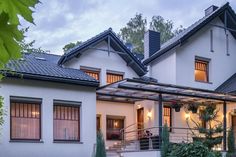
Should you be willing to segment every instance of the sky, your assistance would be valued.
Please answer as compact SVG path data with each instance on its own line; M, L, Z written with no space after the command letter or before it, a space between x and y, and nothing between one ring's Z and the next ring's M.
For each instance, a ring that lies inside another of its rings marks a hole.
M42 2L36 6L34 15L33 13L35 25L29 24L23 21L22 24L23 27L30 27L29 31L26 35L26 41L36 40L35 47L40 47L45 50L49 50L53 54L64 54L62 49L67 43L78 41L84 41L111 27L117 34L120 29L124 27L128 21L138 13L142 13L149 23L151 18L154 15L161 15L164 19L173 21L175 29L180 26L187 27L204 16L204 10L212 5L220 6L226 3L226 0L39 0ZM236 11L236 0L228 0L232 8Z

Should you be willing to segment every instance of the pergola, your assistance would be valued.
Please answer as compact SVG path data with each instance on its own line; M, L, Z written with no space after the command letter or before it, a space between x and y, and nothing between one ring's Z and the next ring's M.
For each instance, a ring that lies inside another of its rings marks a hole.
M227 102L236 102L236 95L226 93L222 93L210 90L195 88L188 87L169 84L158 83L157 81L149 79L133 78L135 79L125 79L121 81L101 87L97 89L97 99L100 100L126 102L134 103L135 101L148 100L158 101L159 107L159 126L161 127L163 126L162 121L162 114L163 102L172 102L191 103L196 102L203 103L201 102L208 103L223 103L223 116L224 114L223 123L224 132L223 135L223 149L226 150L226 131L227 125L226 120Z

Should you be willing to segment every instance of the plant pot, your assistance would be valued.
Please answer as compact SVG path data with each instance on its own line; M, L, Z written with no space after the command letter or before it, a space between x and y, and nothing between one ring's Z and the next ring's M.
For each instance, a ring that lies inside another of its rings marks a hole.
M153 136L152 138L151 136L152 144L153 149L160 149L160 137L158 136Z
M175 108L175 112L180 112L181 107L175 107L174 110Z
M191 112L193 113L197 113L198 108L192 108Z
M145 137L141 138L140 138L139 142L140 140L140 150L148 150L149 148L149 138Z

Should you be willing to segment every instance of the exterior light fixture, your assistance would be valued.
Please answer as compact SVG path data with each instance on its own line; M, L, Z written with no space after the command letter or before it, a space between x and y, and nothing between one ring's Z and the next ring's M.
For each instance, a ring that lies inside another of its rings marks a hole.
M149 112L148 111L147 116L150 120L152 116L152 114L153 113Z
M188 120L190 119L190 113L185 113L185 119Z

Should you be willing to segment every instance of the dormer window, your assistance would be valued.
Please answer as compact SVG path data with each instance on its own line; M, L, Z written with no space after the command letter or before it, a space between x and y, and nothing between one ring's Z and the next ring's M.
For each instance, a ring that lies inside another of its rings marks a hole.
M111 71L107 72L107 84L111 84L112 83L117 82L123 79L123 73L111 72L109 72Z
M195 61L195 81L205 82L209 82L209 61L201 59L196 58Z
M93 68L81 67L80 70L81 70L87 74L88 75L94 78L99 81L100 81L100 70L98 69Z

